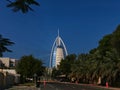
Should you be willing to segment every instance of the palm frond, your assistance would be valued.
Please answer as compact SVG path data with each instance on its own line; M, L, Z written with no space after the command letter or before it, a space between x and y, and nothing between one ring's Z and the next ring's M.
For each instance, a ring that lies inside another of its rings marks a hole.
M39 6L40 4L34 0L17 0L13 2L9 0L6 0L10 3L7 5L7 7L12 8L13 11L16 12L21 10L23 12L21 13L26 13L30 10L31 11L35 11L29 6L34 5Z

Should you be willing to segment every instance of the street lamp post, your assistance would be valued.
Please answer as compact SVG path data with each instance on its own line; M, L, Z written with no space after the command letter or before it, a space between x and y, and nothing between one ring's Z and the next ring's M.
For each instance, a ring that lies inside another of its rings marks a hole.
M37 87L37 74L35 72L34 76L35 84Z

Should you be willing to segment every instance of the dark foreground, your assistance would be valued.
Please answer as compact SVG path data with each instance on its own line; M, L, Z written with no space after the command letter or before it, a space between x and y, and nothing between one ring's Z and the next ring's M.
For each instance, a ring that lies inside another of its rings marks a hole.
M8 90L120 90L120 89L110 88L101 87L90 85L85 85L77 84L63 83L52 82L50 83L45 84L47 85L42 84L38 87L37 88L34 86L15 86L9 89L5 89Z

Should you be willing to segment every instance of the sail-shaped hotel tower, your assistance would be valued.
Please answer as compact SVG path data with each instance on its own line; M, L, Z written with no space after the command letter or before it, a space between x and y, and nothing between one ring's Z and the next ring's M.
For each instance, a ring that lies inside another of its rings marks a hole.
M58 31L58 35L55 40L53 44L50 56L50 64L49 62L50 66L48 67L53 68L53 67L57 68L57 67L60 63L60 61L66 57L68 55L66 47L63 41L59 35L59 29Z

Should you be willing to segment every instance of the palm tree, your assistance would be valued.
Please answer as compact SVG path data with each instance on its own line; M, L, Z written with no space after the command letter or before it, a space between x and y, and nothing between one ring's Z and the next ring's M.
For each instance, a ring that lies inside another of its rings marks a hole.
M14 42L11 42L10 39L6 38L3 38L1 34L0 37L0 57L4 56L3 55L3 52L13 52L11 50L6 47L9 46L10 46L14 44Z
M27 13L29 10L34 11L30 6L33 5L39 6L40 4L34 0L14 0L16 1L6 0L10 3L6 6L12 8L13 11L16 12L21 10L23 14L24 13Z
M90 62L88 58L89 55L87 54L81 54L77 57L79 58L72 64L71 72L72 71L70 75L70 77L73 77L77 79L75 80L82 82L89 83L90 77L90 68L91 70L90 66L91 68Z

